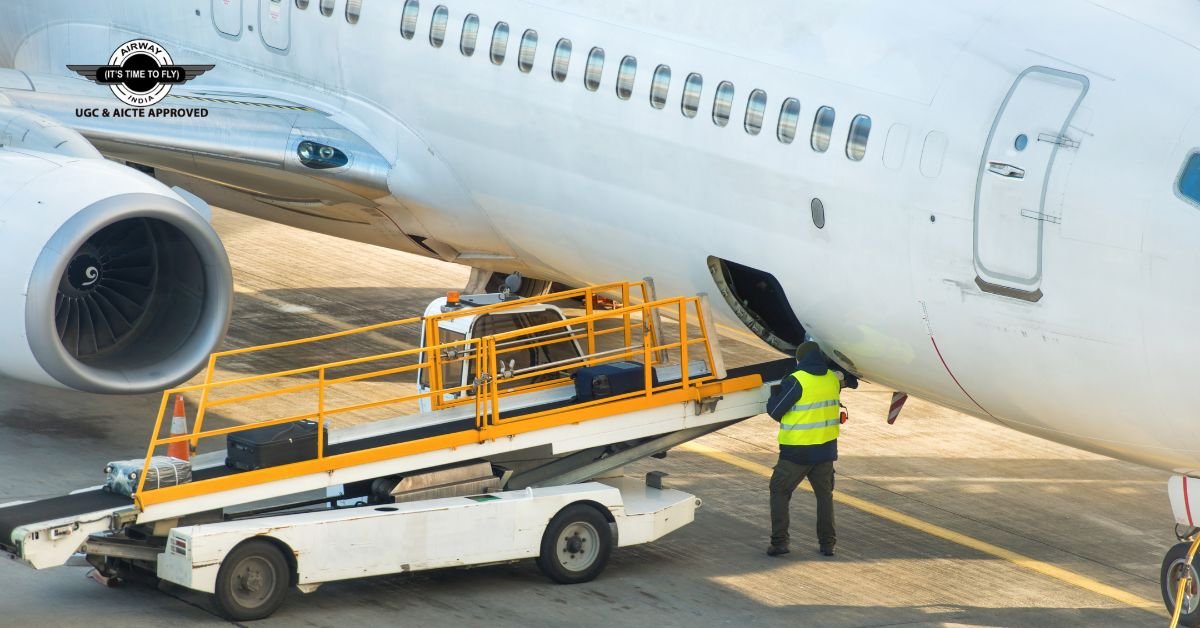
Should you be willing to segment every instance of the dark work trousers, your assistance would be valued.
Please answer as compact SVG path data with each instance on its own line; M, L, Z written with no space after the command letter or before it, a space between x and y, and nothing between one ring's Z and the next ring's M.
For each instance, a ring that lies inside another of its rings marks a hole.
M792 494L803 480L807 477L815 495L817 504L817 519L816 528L819 545L834 545L836 541L833 506L834 472L834 465L832 461L810 465L801 465L779 458L770 481L770 504L772 528L771 544L775 546L787 546L789 542L789 507Z

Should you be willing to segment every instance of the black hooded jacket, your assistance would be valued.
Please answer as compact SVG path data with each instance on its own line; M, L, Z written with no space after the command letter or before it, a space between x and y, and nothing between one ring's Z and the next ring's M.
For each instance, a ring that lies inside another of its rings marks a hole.
M800 465L809 465L838 460L837 439L825 443L817 445L779 445L780 457ZM778 422L802 396L802 385L793 377L787 376L768 400L767 407L768 414ZM797 364L797 370L802 370L817 376L824 375L829 369L829 361L821 351L809 351ZM857 386L857 381L852 374L844 373L846 386L853 388Z

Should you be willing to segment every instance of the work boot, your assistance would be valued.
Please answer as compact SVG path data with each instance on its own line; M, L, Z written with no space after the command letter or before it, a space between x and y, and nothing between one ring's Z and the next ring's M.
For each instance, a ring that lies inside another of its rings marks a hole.
M831 545L821 545L819 550L822 555L826 557L833 557L835 554L834 545L830 544Z
M786 545L770 545L766 552L768 556L778 556L786 554L790 552L790 548Z

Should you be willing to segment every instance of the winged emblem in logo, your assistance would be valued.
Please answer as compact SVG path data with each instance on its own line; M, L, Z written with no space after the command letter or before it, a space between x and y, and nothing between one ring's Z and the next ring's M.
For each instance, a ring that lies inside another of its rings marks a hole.
M155 42L143 39L127 42L115 50L107 65L70 65L66 67L89 80L109 87L122 102L135 107L148 107L161 102L169 93L172 87L189 81L216 67L210 64L176 65L163 47Z

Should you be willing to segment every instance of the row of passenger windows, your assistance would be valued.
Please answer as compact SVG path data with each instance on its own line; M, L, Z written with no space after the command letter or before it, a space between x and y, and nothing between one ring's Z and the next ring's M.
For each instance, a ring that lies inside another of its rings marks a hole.
M831 106L820 106L815 113L809 139L810 146L816 152L825 153L831 145L836 113ZM782 102L775 125L777 140L785 144L793 143L799 131L801 104L796 98L788 97ZM749 135L760 135L766 121L769 95L762 89L753 89L747 99L742 127ZM850 124L844 153L850 160L861 161L865 155L872 125L870 116L858 114ZM720 81L714 93L711 117L717 127L726 127L730 121L735 100L735 85L729 81ZM684 81L680 103L681 113L688 118L695 118L700 110L704 79L699 73L690 73ZM671 67L659 64L654 70L649 91L649 104L659 110L666 108L672 77ZM633 95L639 61L633 56L624 56L618 65L615 91L618 98L629 101ZM583 73L583 82L586 89L593 92L599 91L606 61L604 48L594 47L588 52ZM572 42L564 37L556 43L550 69L551 78L559 83L567 81L573 50ZM510 26L502 20L494 26L488 48L490 62L501 66L509 53ZM539 40L537 31L528 29L521 36L517 53L517 68L524 73L532 72ZM480 20L476 14L468 14L463 21L459 45L460 53L468 58L475 54L479 42ZM434 10L430 25L429 42L435 48L443 47L449 24L449 9L440 4ZM405 0L400 28L402 38L409 40L415 38L420 8L419 0ZM361 14L363 0L347 0L346 18L349 23L357 23ZM320 13L327 16L332 15L337 0L319 0ZM308 8L309 0L295 0L296 6L302 10Z

